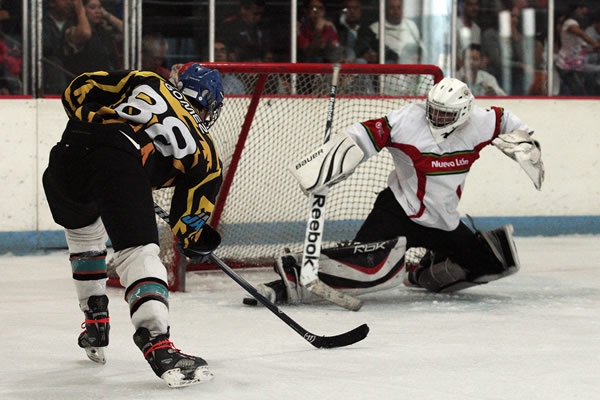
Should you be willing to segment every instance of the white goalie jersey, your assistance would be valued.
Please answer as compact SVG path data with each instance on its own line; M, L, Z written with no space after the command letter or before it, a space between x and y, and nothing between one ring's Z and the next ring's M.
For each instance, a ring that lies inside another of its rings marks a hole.
M409 104L381 118L354 124L345 131L364 152L365 159L386 148L391 153L395 168L390 174L388 183L397 200L410 218L421 225L451 231L458 226L460 219L457 207L464 188L466 177L473 164L479 157L480 151L499 135L517 130L529 132L529 128L517 117L504 109L495 107L487 110L474 106L469 121L458 128L439 144L435 142L426 119L424 104Z

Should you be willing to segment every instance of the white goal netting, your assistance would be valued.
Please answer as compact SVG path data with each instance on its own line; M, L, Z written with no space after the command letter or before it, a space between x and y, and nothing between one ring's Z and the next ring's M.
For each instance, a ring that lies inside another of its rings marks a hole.
M227 92L228 79L237 79L245 86L246 94L226 95L220 118L211 129L211 135L217 144L224 167L224 182L211 223L222 235L222 244L215 253L233 267L268 264L286 248L295 251L301 251L308 214L308 200L287 170L288 165L322 144L327 116L332 69L332 64L205 64L221 71ZM380 117L407 103L423 101L431 86L442 78L442 72L436 66L420 65L349 65L343 63L337 89L332 134L341 131L352 123ZM324 247L338 241L352 239L371 207L377 193L385 187L392 166L389 154L384 151L357 168L352 176L329 191L327 201ZM166 226L161 223L161 243L167 262L173 251ZM169 210L170 193L169 189L156 192L156 200L164 209Z

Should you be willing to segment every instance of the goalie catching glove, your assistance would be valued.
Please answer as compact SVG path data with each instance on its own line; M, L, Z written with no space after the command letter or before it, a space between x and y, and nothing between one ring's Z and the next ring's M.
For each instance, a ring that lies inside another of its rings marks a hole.
M287 167L305 192L319 192L323 189L331 186L343 180L351 174L364 158L364 153L352 138L345 133L341 133L336 135L330 140L319 148L295 163Z
M544 179L544 165L541 158L541 147L538 141L532 139L527 132L520 130L516 130L509 133L501 134L492 141L492 144L502 151L506 155L516 161L527 174L529 176L537 190L540 190Z

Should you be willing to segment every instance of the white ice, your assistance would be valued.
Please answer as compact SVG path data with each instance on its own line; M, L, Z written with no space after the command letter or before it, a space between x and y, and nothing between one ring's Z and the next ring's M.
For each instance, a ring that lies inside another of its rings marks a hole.
M264 400L353 399L470 400L533 400L600 399L600 236L568 236L558 237L516 238L522 264L522 271L512 277L451 295L430 294L403 287L365 297L365 304L359 312L349 312L331 305L282 307L283 311L311 332L321 335L335 335L367 322L372 331L365 340L347 348L317 350L264 307L250 307L240 304L246 292L222 272L188 272L188 292L170 294L172 340L182 351L206 358L216 377L211 383L172 390L155 376L132 341L132 329L122 289L109 288L112 328L106 366L92 364L75 342L83 317L77 306L66 251L36 256L0 256L0 399L85 399L193 399ZM270 269L240 272L253 284L276 277Z

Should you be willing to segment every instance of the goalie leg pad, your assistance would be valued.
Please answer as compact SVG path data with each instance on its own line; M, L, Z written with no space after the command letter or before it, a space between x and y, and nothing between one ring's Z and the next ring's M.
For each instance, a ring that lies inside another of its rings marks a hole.
M406 241L406 237L399 237L395 239L380 242L366 243L355 243L348 245L342 245L322 250L319 261L319 278L323 283L354 296L388 289L402 284ZM287 254L279 258L276 263L276 270L284 280L288 304L311 303L319 299L299 284L300 262L302 254L293 254Z
M406 241L405 237L398 238L384 241L367 243L353 243L349 245L335 247L327 249L323 249L320 264L319 279L328 285L340 289L352 295L359 295L388 289L402 284L405 261Z

